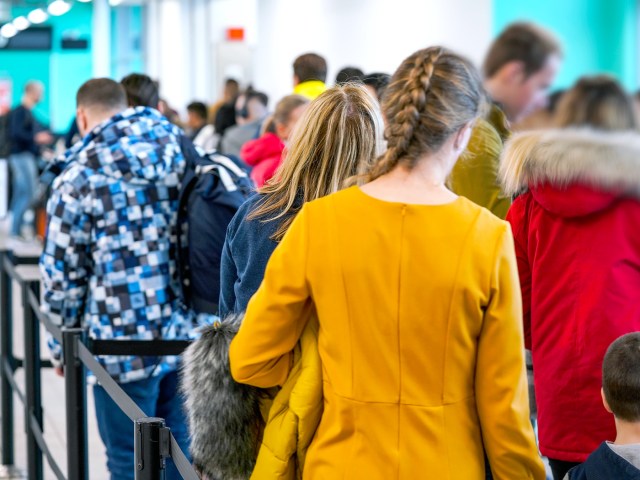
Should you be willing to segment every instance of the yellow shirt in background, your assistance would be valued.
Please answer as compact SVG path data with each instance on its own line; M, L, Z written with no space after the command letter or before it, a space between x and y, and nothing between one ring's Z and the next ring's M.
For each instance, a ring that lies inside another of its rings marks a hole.
M312 100L316 98L327 89L325 83L321 81L312 80L299 83L294 88L294 94L302 95L310 100Z

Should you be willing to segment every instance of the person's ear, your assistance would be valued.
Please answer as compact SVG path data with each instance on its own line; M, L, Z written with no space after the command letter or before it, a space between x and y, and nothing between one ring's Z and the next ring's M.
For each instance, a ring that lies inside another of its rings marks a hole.
M603 388L601 388L601 394L602 400L604 407L609 413L613 413L612 410L609 405L605 395L604 392Z
M454 138L453 147L456 152L462 153L466 149L472 133L473 131L473 122L467 122L456 132Z
M524 82L527 78L525 66L524 62L517 60L513 60L506 63L500 70L500 76L503 82L514 85L518 85Z
M79 106L76 111L76 121L80 134L84 137L88 132L88 127L89 123L88 118L86 112L84 108Z
M293 76L293 83L294 87L298 85L300 82L299 78L295 73Z

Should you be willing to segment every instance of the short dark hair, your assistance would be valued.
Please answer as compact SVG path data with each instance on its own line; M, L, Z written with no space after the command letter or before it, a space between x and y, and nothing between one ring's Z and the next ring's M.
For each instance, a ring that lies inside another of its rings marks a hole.
M339 71L336 77L336 84L340 85L349 82L361 82L364 76L364 72L358 68L349 66L344 68Z
M366 75L363 79L363 83L374 88L380 100L382 99L384 92L390 81L391 77L390 75L386 73L377 72Z
M610 345L605 355L602 368L603 386L604 395L615 417L626 422L640 422L640 331L621 336Z
M187 106L187 110L195 114L202 119L206 121L208 117L208 113L206 105L204 103L195 101L191 103Z
M559 43L552 33L532 23L521 22L511 24L494 40L484 61L483 72L486 78L491 78L506 64L512 61L519 61L523 63L525 68L525 73L527 77L542 69L549 56L553 54L561 55L562 51Z
M245 93L245 105L248 105L248 102L253 99L257 99L263 106L267 107L268 105L269 98L268 97L265 93L258 91L254 90L250 90Z
M158 83L152 80L148 75L133 73L123 78L120 83L123 85L126 91L127 99L129 106L145 106L153 108L157 108L160 100L159 93Z
M127 98L126 93L122 85L109 78L95 78L87 81L80 87L76 95L76 102L78 106L91 107L99 107L106 111L123 110L127 108Z
M314 53L307 53L296 58L293 64L294 73L300 82L315 80L325 82L327 74L327 61L322 57Z

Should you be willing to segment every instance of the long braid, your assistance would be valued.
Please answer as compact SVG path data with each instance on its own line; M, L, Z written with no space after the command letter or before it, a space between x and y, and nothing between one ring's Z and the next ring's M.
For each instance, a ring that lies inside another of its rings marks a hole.
M427 102L427 94L429 90L436 63L444 49L437 47L420 50L405 61L393 78L384 101L383 109L387 117L388 125L385 135L388 143L388 149L376 166L373 171L371 177L376 178L390 171L398 164L399 160L408 154L413 140L415 131L420 123L421 112L425 110Z

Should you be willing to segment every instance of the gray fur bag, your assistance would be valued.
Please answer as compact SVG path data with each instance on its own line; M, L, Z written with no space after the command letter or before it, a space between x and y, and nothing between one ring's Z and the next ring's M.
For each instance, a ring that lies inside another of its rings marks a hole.
M181 391L186 398L185 405L190 427L191 441L190 449L194 465L205 480L247 480L252 473L261 441L264 423L260 408L261 400L265 396L264 390L235 382L231 377L229 363L229 347L242 322L243 315L232 315L204 329L201 337L184 352Z

